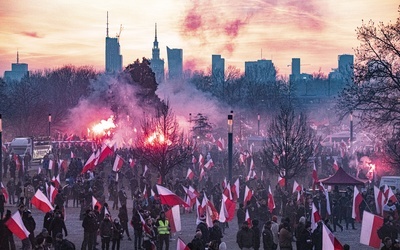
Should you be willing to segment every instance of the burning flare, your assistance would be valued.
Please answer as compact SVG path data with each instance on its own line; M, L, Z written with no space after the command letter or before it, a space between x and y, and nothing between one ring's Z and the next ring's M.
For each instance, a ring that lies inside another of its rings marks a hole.
M113 121L113 115L106 120L102 120L97 124L93 126L91 130L94 134L98 135L102 135L109 134L110 131L109 130L114 128L116 127Z
M153 132L147 139L146 142L149 144L154 145L155 143L159 144L163 144L166 143L167 145L171 145L171 141L165 139L165 136L161 133L157 132Z

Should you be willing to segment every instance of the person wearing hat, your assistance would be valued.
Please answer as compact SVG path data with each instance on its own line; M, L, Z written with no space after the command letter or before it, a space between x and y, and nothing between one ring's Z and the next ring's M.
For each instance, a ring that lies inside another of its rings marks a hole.
M206 222L206 217L207 216L204 215L200 216L200 223L197 225L196 230L196 231L200 230L202 234L202 238L203 244L204 245L208 244L210 241L210 232L208 226Z
M248 223L247 221L243 221L241 229L238 232L236 236L236 241L240 249L244 250L248 250L253 249L254 245L254 231L249 228Z
M156 223L156 225L158 233L158 237L159 249L162 250L163 248L164 242L165 244L166 250L170 249L169 248L169 246L170 230L171 230L168 219L166 219L165 213L166 212L162 211L159 216L159 218Z

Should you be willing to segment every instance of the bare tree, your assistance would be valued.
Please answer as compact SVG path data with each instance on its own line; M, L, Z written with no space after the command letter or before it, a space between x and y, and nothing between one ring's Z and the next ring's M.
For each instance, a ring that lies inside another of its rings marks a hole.
M150 118L146 118L142 121L141 128L141 133L138 137L134 150L135 157L142 159L143 161L158 172L163 183L165 179L165 176L175 168L184 165L187 160L191 158L191 154L192 148L188 141L184 139L184 134L180 131L179 125L174 115L171 110L168 102L164 102L162 107L157 108L157 116Z
M297 176L304 175L307 171L309 158L313 155L314 148L316 140L311 128L307 125L307 117L302 113L296 115L293 107L289 102L286 104L281 104L280 111L272 121L267 132L269 136L262 152L261 151L262 162L270 173L278 174L283 178L289 180Z

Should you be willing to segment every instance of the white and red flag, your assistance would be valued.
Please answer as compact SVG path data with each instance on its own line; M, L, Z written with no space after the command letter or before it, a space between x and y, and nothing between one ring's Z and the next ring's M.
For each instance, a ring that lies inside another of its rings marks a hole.
M316 228L317 228L319 220L320 221L321 221L321 217L314 203L312 203L312 207L311 220L311 228L313 232Z
M49 165L48 169L51 170L54 168L54 162L55 164L54 160L50 159L49 161Z
M379 237L377 232L379 228L383 225L383 218L381 217L368 212L364 211L362 220L361 229L360 243L366 245L379 249L381 245L382 240Z
M204 164L204 158L202 154L199 154L199 168L201 168Z
M336 171L338 171L339 167L335 158L333 165L333 169Z
M206 217L206 222L209 228L213 226L213 222L214 220L218 220L219 216L219 214L214 205L207 197L205 193L201 205L202 211L205 211Z
M161 204L165 204L170 206L172 207L176 205L182 205L185 207L189 207L189 205L185 202L178 196L174 193L168 189L162 186L158 185L156 185L159 197L160 197Z
M5 187L1 181L0 184L1 191L3 194L5 198L5 203L7 203L9 195L6 188Z
M123 158L119 155L117 154L113 165L113 169L111 169L115 172L121 171L120 170L122 167L124 162Z
M285 178L284 178L279 175L278 176L278 183L280 187L284 187L286 182Z
M230 183L226 183L224 188L223 190L223 194L224 194L231 200L233 199L232 190L231 192L231 187Z
M171 233L180 232L181 230L181 221L180 214L179 205L176 205L172 207L172 208L165 212L165 215L169 222L171 229Z
M184 241L180 238L178 236L177 242L177 246L176 250L190 250L189 246L188 248Z
M108 146L109 145L103 144L101 149L100 154L95 163L95 165L101 164L107 157L113 154L113 150Z
M197 163L197 160L195 156L193 154L192 157L192 163L195 164Z
M392 189L393 188L388 187L388 185L385 185L384 194L385 200L384 204L385 204L390 200L394 203L398 202L397 198L394 193Z
M315 190L315 185L319 182L318 178L317 173L315 162L313 164L312 179L313 177L313 190Z
M145 176L146 172L147 174L148 169L147 165L145 165L144 170L142 175Z
M54 209L47 197L43 194L43 192L38 189L35 194L32 198L31 200L31 204L35 206L38 210L40 210L45 213L54 210Z
M361 216L359 207L363 200L362 194L359 191L356 186L354 186L353 197L352 215L352 218L355 219L356 222L361 222Z
M192 190L190 189L191 187L190 185L189 188L186 188L186 187L182 185L182 187L184 190L187 196L187 198L186 203L189 204L190 207L194 205L197 197L199 196L193 191L191 191L195 189L192 188Z
M246 184L245 188L244 199L243 203L246 207L247 202L250 201L253 195L252 191Z
M99 211L100 211L102 206L98 200L93 196L92 197L92 208L94 211L96 204L98 207Z
M30 233L29 232L24 225L20 214L18 210L17 212L14 213L11 218L6 221L5 224L12 233L16 235L19 239L23 240L27 238L29 238L28 237Z
M98 156L97 156L96 152L93 152L89 158L86 162L81 172L83 174L90 170L93 170L95 166L96 160Z
M189 168L188 167L186 179L192 180L194 177L194 172Z
M223 151L225 148L225 142L223 138L222 140L221 136L217 141L216 143L219 151Z
M323 193L325 195L326 201L326 210L329 216L330 214L331 216L331 211L330 200L328 190L326 189L325 188L321 182L320 183L319 188Z
M75 158L75 155L73 151L71 149L70 156L71 159Z
M246 209L245 218L245 222L246 220L250 229L252 226L252 221L249 214L248 209Z
M213 160L211 159L204 165L204 169L205 167L208 171L209 170L214 166Z
M49 200L51 204L54 204L55 198L58 193L58 189L56 188L52 185L50 185L49 190L50 188L49 193Z
M53 175L52 181L57 189L58 188L59 188L61 181L60 183L60 178L59 173L55 178Z
M231 186L232 196L234 201L237 201L239 197L240 182L239 179L240 178L236 179L235 183Z
M293 193L297 192L301 192L302 190L302 186L301 185L296 182L298 181L294 181L293 188Z
M336 237L333 234L327 227L324 223L323 225L322 232L322 248L325 250L343 250L343 247Z
M142 197L145 199L148 199L149 198L148 195L147 189L145 185L142 193Z
M374 197L375 201L376 209L377 214L382 215L383 213L383 207L385 203L385 199L384 194L378 187L374 186Z
M200 182L202 180L206 173L205 172L204 167L201 167L200 175L199 180Z
M225 218L227 222L228 222L232 221L235 217L236 203L231 200L226 196L223 194L222 196L223 198L221 203L224 203L224 207L225 207L227 213L225 213Z
M253 159L254 158L251 158L250 165L250 170L254 170L255 169L255 165Z
M272 213L276 206L274 201L273 194L271 190L271 188L269 185L268 198L268 204L267 204L270 211Z
M135 165L135 160L131 158L129 160L129 165L132 169Z
M252 180L257 178L257 173L256 175L255 169L250 169L248 175L246 177L246 181Z

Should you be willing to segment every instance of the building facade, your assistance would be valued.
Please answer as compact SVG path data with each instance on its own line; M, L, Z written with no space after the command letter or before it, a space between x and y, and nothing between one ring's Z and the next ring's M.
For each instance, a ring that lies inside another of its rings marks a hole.
M276 80L276 70L272 61L273 60L267 60L263 59L261 60L245 62L245 76L248 80L260 83L266 83L275 82Z
M122 64L123 66L122 59L123 61L121 53L120 55L120 51L119 36L114 38L110 37L109 38L108 25L108 11L107 13L107 28L106 32L105 49L105 71L108 73L118 72L122 71Z
M183 69L183 50L181 49L171 49L167 46L168 68L168 79L171 80L180 80L182 79Z
M223 82L225 78L224 77L225 63L225 59L220 56L222 55L212 55L212 80L213 84L219 84Z
M17 51L17 61L16 63L12 63L11 67L11 71L5 71L4 74L4 79L6 83L8 83L14 81L19 81L26 76L29 76L28 65L29 64L23 63L19 63L19 54Z
M151 62L150 66L154 73L155 73L156 81L157 83L161 83L164 82L165 77L164 74L164 60L162 59L160 59L160 51L157 38L157 23L155 26L155 38L153 43L152 54L152 59L149 61Z

